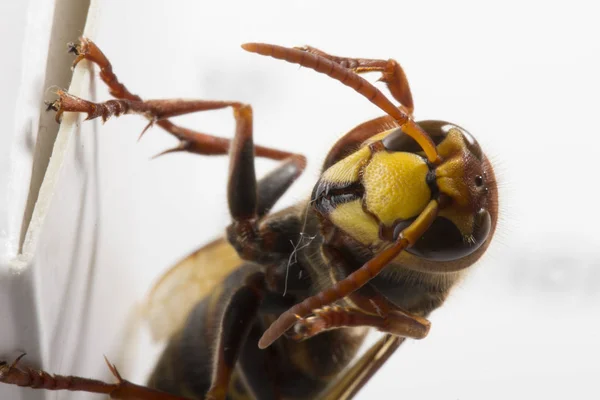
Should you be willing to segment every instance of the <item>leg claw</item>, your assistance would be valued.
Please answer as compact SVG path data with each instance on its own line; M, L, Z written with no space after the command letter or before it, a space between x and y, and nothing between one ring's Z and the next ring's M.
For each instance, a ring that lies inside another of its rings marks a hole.
M60 107L60 104L59 100L54 100L56 101L44 101L44 103L46 106L46 110L47 112L52 110L54 111L58 111Z
M67 43L68 53L71 53L76 55L76 56L80 55L80 45L76 44L72 42Z

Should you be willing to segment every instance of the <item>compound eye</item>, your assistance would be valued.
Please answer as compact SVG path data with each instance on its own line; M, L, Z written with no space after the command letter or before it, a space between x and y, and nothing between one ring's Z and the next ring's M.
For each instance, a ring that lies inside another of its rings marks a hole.
M475 216L474 230L471 235L465 237L451 220L443 217L436 218L432 225L424 235L410 248L405 251L421 258L434 261L454 261L465 257L475 252L485 243L489 236L491 228L491 216L487 210L481 209Z
M390 151L399 152L417 152L421 150L420 146L418 145L416 141L406 134L399 128L397 128L388 134L382 141L383 144L386 150Z

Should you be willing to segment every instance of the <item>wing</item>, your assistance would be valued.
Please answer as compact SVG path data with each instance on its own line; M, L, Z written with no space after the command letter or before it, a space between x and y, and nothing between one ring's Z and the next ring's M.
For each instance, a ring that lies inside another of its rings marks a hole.
M190 254L165 273L153 287L146 301L144 309L144 315L150 326L153 339L158 340L168 339L183 326L191 309L208 294L233 271L243 263L232 246L223 238L212 242Z
M406 338L387 334L383 336L346 370L344 371L338 379L320 395L320 400L351 400L397 349Z

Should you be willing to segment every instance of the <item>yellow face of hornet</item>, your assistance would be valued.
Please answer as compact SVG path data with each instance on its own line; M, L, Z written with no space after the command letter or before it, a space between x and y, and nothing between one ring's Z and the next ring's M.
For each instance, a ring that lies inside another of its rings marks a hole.
M425 235L406 252L421 259L442 262L454 261L472 255L486 242L495 226L497 210L497 194L488 188L495 188L493 170L473 137L463 129L455 125L440 121L423 121L418 124L432 137L443 163L436 166L429 164L416 142L397 128L382 132L365 141L357 150L338 161L325 170L314 189L312 198L315 209L325 218L354 239L374 251L395 240L403 229L409 225L424 209L431 199L437 199L442 207L439 215Z

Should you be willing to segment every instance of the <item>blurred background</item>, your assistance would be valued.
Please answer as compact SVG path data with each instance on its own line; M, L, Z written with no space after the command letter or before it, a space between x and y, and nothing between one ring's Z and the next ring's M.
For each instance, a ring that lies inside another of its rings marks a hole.
M121 81L144 98L178 97L242 101L253 105L255 143L308 155L308 170L277 205L281 208L306 198L316 181L322 161L337 138L357 124L382 114L372 104L339 83L309 70L244 52L239 46L246 41L268 42L289 46L308 44L337 55L398 60L407 72L414 98L416 118L450 120L472 132L494 163L500 184L501 220L491 249L433 316L431 334L423 341L408 341L359 394L357 399L600 399L596 380L600 371L600 235L598 231L596 157L600 139L596 118L600 105L600 31L595 10L588 2L382 2L303 2L99 1L85 2L57 0L52 6L31 0L26 7L7 9L3 46L16 57L0 69L11 94L1 112L6 121L0 176L7 182L2 211L2 287L0 356L9 358L26 349L31 362L52 372L108 378L103 353L120 366L124 376L141 383L160 347L151 343L145 326L136 319L137 308L155 280L183 256L221 234L229 219L224 196L228 160L182 154L149 159L176 142L157 127L136 142L147 121L131 115L104 124L67 117L60 134L51 116L40 116L44 99L53 100L49 85L67 86L70 78L65 44L85 32L105 51ZM230 110L177 118L177 123L206 132L231 138L234 126ZM81 96L98 100L110 98L103 84L82 63L75 73L74 86ZM88 399L83 394L43 393L0 387L1 398L40 399ZM264 174L276 164L259 159L257 173ZM30 62L32 53L43 59L40 64ZM43 182L42 201L34 194Z

